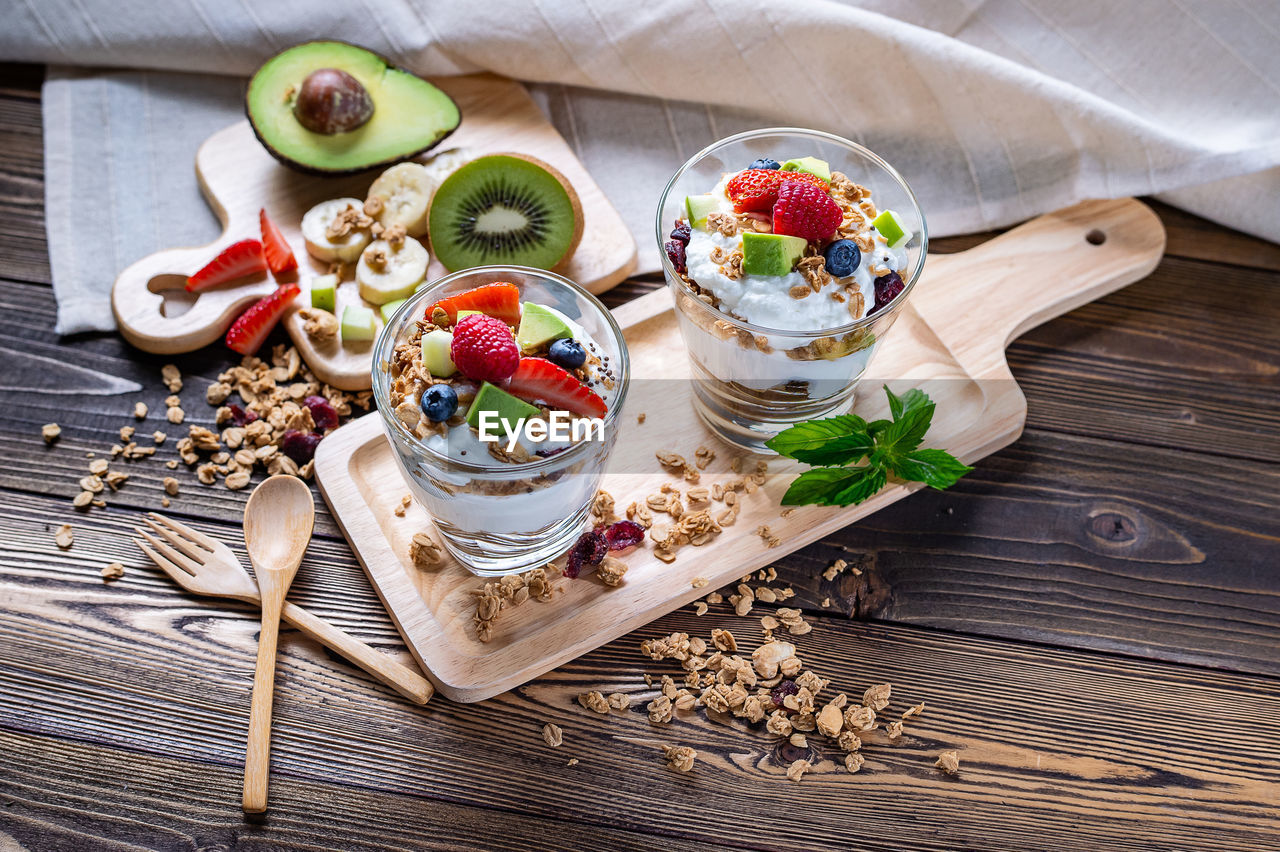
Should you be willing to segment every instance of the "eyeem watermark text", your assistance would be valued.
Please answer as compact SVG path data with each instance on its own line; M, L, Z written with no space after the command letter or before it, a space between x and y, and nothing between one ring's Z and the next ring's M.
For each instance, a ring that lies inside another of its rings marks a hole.
M586 418L573 415L568 412L556 410L551 412L548 418L528 418L519 422L512 428L509 420L500 418L496 411L482 411L479 418L478 433L481 441L488 443L499 443L505 436L507 453L511 453L519 442L522 433L531 444L552 441L559 443L576 443L588 440L604 440L604 420L600 418Z

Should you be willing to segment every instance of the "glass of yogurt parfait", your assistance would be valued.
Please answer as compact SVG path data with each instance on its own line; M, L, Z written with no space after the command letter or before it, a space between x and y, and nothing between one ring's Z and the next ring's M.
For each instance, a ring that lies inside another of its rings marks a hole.
M658 206L656 228L667 283L674 296L681 330L691 361L695 408L703 420L724 440L749 450L768 453L764 441L797 422L843 413L851 406L857 383L921 273L927 250L927 223L907 182L883 159L856 143L824 132L795 128L769 128L742 133L716 142L687 161L668 182Z
M544 564L569 549L584 525L616 438L617 420L628 391L629 363L624 337L609 311L593 296L564 277L538 269L490 265L450 274L427 284L395 311L376 342L372 375L374 395L398 465L413 495L433 518L445 547L472 572L485 576L508 574Z

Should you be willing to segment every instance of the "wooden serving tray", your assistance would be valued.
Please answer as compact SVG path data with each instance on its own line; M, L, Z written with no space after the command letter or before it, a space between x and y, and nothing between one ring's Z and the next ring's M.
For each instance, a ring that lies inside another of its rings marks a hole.
M458 702L478 701L515 687L910 494L917 486L892 484L865 504L849 508L803 507L781 517L779 499L800 466L785 460L772 459L766 484L754 494L741 496L741 515L706 547L682 547L674 564L663 564L647 546L624 556L629 568L624 585L611 590L591 577L558 581L564 592L547 604L530 601L501 613L491 643L477 641L471 622L475 602L469 593L484 582L454 562L435 572L419 571L407 558L411 536L429 526L430 519L416 503L402 519L393 514L407 490L394 462L377 413L347 424L324 440L317 451L315 473L324 496L410 648L441 692ZM900 390L920 385L937 401L937 412L924 444L947 449L970 463L1017 440L1026 418L1026 402L1006 363L1004 351L1009 341L1027 329L1148 275L1162 257L1165 230L1145 204L1126 199L1088 202L1031 221L967 252L928 258L923 277L872 364L854 408L868 418L885 415L882 379ZM603 487L615 497L619 512L673 479L659 468L653 452L670 449L691 460L698 445L712 446L719 455L702 474L703 486L733 477L728 464L737 451L717 442L698 421L689 399L688 368L669 294L661 290L614 310L624 329L632 362L632 395L627 399L618 444ZM766 523L782 543L769 549L755 531ZM704 589L693 586L695 577L709 580Z
M124 270L113 285L112 306L120 331L129 342L145 351L164 354L192 351L220 339L237 315L254 301L272 292L278 283L268 275L208 291L193 300L182 290L186 279L231 243L259 235L258 211L264 207L290 243L301 267L297 278L303 290L294 307L309 305L309 280L328 269L307 254L300 230L301 216L317 202L336 197L364 198L380 168L351 176L332 177L304 175L280 164L259 144L246 120L213 134L198 150L195 169L204 195L223 224L223 236L208 246L165 250L143 258ZM464 115L460 127L435 150L463 147L477 154L512 151L534 155L559 169L576 189L583 209L584 229L581 243L569 261L558 271L595 294L609 290L633 271L636 261L636 243L619 215L569 147L518 82L489 74L433 80L457 101ZM293 309L282 320L303 359L320 379L343 390L369 389L372 344L339 344L318 348L303 330L303 321ZM338 314L346 303L364 303L353 280L344 282L338 292ZM447 272L433 256L428 271L429 280Z

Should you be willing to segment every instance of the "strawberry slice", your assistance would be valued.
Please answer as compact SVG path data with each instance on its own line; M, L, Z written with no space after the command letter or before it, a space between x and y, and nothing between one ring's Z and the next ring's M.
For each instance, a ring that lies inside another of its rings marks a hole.
M273 275L278 275L298 268L296 258L280 230L269 218L265 209L260 209L260 228L262 240L262 250L267 264Z
M256 353L278 321L300 291L298 284L290 283L279 287L274 293L260 300L251 306L232 324L226 336L226 343L233 350L245 355Z
M188 292L202 292L211 288L246 276L265 273L268 268L263 252L263 246L258 240L246 239L228 246L203 268L188 278L185 288Z
M510 326L518 326L521 316L519 288L515 285L505 282L493 282L441 300L427 308L425 317L429 318L436 307L441 308L448 314L451 323L456 322L458 310L475 310L501 320Z
M607 407L603 399L566 370L543 358L522 358L515 372L504 384L505 390L528 401L539 401L547 403L553 407L590 417L604 417L607 412Z

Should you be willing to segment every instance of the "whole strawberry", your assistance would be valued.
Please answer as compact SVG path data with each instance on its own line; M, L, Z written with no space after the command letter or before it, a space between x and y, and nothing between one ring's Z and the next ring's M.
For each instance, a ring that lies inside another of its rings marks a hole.
M472 314L463 318L454 328L451 349L451 357L458 370L466 376L476 381L500 382L511 376L519 365L520 353L511 330L502 320L482 314Z
M786 180L779 187L773 210L773 233L801 237L807 240L825 240L833 235L843 220L843 214L840 208L824 189L807 182Z
M726 195L733 203L735 212L770 212L776 201L779 187L785 181L791 181L811 184L825 191L828 187L827 182L812 174L805 172L795 172L772 169L748 169L739 173L726 184Z

